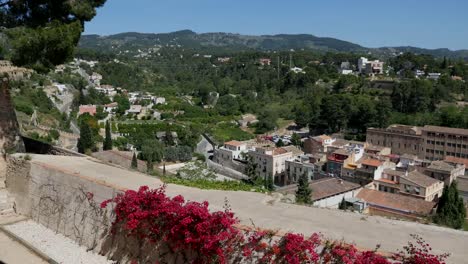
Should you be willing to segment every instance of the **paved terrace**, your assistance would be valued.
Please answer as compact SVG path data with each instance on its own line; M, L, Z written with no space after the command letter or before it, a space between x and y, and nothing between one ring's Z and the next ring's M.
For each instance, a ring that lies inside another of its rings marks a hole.
M208 201L212 210L222 210L226 198L242 224L250 225L252 221L258 226L264 228L278 229L284 232L291 231L306 234L318 232L329 238L355 243L360 247L374 249L377 244L381 245L381 251L393 252L405 245L410 238L409 234L417 234L422 236L432 247L438 253L449 252L453 255L449 258L449 263L466 263L468 238L468 233L440 227L387 219L382 217L365 216L360 214L327 209L312 208L276 202L273 197L258 193L225 191L203 190L188 187L173 185L169 185L166 192L170 195L183 195L187 200L202 201ZM129 171L97 162L91 158L75 157L34 155L32 159L33 166L41 166L57 170L94 181L99 184L109 185L119 189L136 189L143 185L156 188L162 185L160 180L135 172Z

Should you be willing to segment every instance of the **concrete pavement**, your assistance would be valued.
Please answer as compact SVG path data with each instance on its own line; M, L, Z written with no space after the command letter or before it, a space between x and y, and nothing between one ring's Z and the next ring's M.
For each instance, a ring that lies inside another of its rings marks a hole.
M468 241L468 232L454 230L431 225L426 225L410 222L398 221L380 217L367 216L356 213L344 212L336 210L307 207L277 202L273 197L258 193L210 190L205 190L169 184L166 192L172 196L180 194L188 200L199 201L209 201L211 210L223 210L225 199L227 199L232 209L243 224L250 225L252 221L259 227L302 233L306 235L315 232L321 233L326 237L357 244L357 246L372 249L379 245L383 251L394 252L402 248L410 239L410 234L417 234L423 237L430 244L437 254L448 252L452 254L448 263L465 263L468 254L466 248ZM91 158L35 155L31 158L33 165L58 170L102 184L121 189L136 189L143 185L156 188L163 184L160 180L143 174L107 165L97 162Z

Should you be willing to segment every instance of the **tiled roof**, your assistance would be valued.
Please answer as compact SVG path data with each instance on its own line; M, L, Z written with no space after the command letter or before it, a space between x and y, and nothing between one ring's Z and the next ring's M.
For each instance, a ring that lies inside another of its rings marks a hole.
M238 147L244 145L244 143L237 141L234 140L230 141L223 143L226 145Z
M444 127L427 125L423 127L424 132L425 131L439 133L445 133L463 135L468 135L468 129L454 128Z
M433 161L428 167L428 169L438 170L441 171L450 172L455 169L455 166L453 166L450 164L444 161Z
M383 171L385 174L397 176L405 176L406 172L405 171L401 171L392 169L384 169L384 171Z
M365 165L374 167L378 167L383 164L382 163L382 162L378 160L374 159L367 159L363 161L362 160L362 165Z
M371 207L372 205L376 206L406 212L408 213L426 215L430 214L435 205L435 202L429 202L424 200L403 195L384 192L376 191L377 190L362 189L356 197L361 199L367 202Z
M312 200L314 201L322 199L338 194L350 191L362 187L358 184L354 183L335 178L325 178L315 181L311 181L309 185L312 190Z
M298 156L304 154L304 152L300 149L295 146L291 145L289 146L285 146L281 148L285 149L288 152L292 152L294 156Z
M91 115L95 115L97 110L97 109L95 105L80 105L79 108L79 115L86 113L89 113Z
M407 176L402 176L402 178L404 178L418 185L423 187L427 187L431 186L440 182L440 181L425 175L415 170L416 171L409 172Z
M273 155L279 155L284 154L290 152L286 150L287 149L281 148L275 148L273 151Z
M461 158L450 156L446 156L445 161L451 163L460 164L464 164L467 169L468 169L468 159Z

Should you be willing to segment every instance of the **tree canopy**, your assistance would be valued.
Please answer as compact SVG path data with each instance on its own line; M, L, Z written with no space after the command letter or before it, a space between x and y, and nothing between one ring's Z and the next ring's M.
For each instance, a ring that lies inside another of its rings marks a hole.
M7 38L7 46L9 49L9 56L13 63L17 65L29 67L39 71L46 71L56 65L61 64L72 58L73 53L76 46L84 29L84 23L91 20L96 14L96 8L103 6L106 0L82 0L78 1L70 0L0 0L0 24L4 27L3 32Z

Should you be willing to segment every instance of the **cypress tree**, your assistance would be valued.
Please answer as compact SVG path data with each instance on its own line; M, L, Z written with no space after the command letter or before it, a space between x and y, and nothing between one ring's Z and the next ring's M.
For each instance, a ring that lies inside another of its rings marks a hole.
M345 200L343 196L342 200L339 205L338 209L342 210L346 210L347 209L347 205Z
M132 169L136 169L138 168L138 164L137 159L135 152L134 151L131 163L131 167Z
M112 145L113 145L111 136L110 125L108 121L106 121L105 132L105 138L103 146L103 150L112 150Z
M308 178L306 174L303 174L299 179L298 184L298 188L296 192L296 203L309 204L312 202L311 197L312 191L309 186Z
M94 145L92 133L91 129L88 123L86 122L81 122L80 127L80 137L78 140L77 144L78 152L84 154L88 151L91 151Z
M449 187L445 185L442 197L440 199L437 210L436 216L434 217L434 221L438 224L443 225L457 229L462 228L465 222L466 214L466 210L463 203L463 199L459 195L456 182L453 182Z

